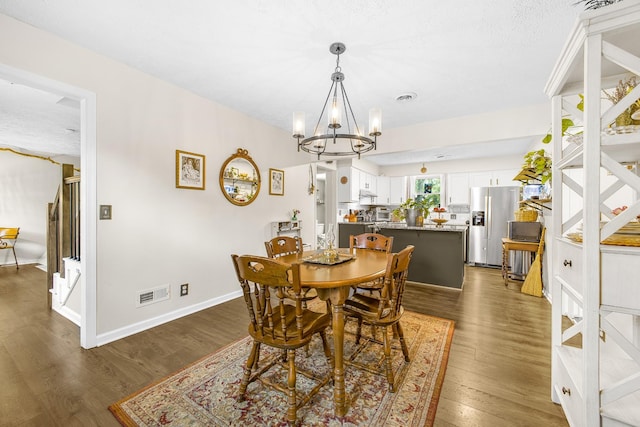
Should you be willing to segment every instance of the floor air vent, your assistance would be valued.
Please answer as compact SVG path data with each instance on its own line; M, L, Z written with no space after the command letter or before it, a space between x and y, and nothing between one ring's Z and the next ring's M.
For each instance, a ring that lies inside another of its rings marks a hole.
M149 290L142 291L138 294L137 305L139 307L169 299L170 297L170 286L163 287Z

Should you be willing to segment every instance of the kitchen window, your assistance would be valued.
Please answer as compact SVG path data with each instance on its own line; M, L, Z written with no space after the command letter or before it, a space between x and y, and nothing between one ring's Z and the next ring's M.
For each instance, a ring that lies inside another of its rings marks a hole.
M440 206L441 202L441 194L443 191L442 185L443 181L443 175L427 175L425 176L416 176L410 177L411 181L411 192L413 198L425 198L429 200L431 206Z

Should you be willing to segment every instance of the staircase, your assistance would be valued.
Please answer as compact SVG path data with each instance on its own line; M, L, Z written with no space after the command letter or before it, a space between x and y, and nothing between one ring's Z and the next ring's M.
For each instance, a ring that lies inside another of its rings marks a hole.
M66 317L75 323L80 325L80 294L78 285L81 274L80 249L80 177L75 175L73 165L63 164L62 169L62 178L53 203L48 204L47 239L47 273L48 303L49 307Z

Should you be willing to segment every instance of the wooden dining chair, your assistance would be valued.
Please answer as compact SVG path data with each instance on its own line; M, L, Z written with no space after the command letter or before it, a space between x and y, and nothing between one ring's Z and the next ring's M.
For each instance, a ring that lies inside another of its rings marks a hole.
M391 253L393 242L393 236L386 236L376 233L363 233L358 235L351 235L349 240L350 244L350 249L357 248L381 251L388 253Z
M287 236L279 236L265 242L266 253L269 258L279 258L283 256L295 254L303 254L303 243L301 238L297 236L293 237ZM306 288L302 288L303 307L306 308L306 303L318 297L316 289Z
M270 258L248 255L244 256L232 255L233 261L239 282L242 288L250 319L248 331L254 341L244 369L244 374L240 385L239 400L244 400L248 384L258 379L265 385L285 393L287 397L288 407L286 416L288 423L295 424L297 419L297 409L306 403L325 385L333 378L333 360L327 340L325 331L329 324L332 315L325 313L319 313L303 308L299 264L288 264ZM319 334L328 365L328 369L325 376L295 368L296 349L306 346L315 334ZM260 376L277 364L282 364L288 373L286 386L274 383ZM296 389L296 371L317 383L306 396L298 396ZM277 352L266 361L260 361L260 350L262 344L280 349L286 352L286 357L282 357L282 353ZM293 305L288 297L292 292L296 297Z
M18 270L19 266L17 259L15 251L15 244L18 238L20 228L0 228L0 250L7 249L11 249L13 253L15 263Z
M375 233L364 233L357 235L350 235L349 241L350 249L350 253L355 248L379 251L383 251L387 253L391 253L393 242L393 236L386 236ZM376 280L359 284L354 288L354 292L358 293L365 292L371 295L378 294L383 285L383 280Z
M289 236L279 236L265 242L265 246L268 257L272 258L276 258L287 255L294 254L303 254L303 243L301 238L297 236L293 237Z
M347 299L344 306L345 316L357 319L358 325L356 333L356 348L346 363L376 374L386 374L390 392L395 392L396 388L392 366L390 332L393 338L398 338L403 355L406 362L410 361L409 354L400 321L404 311L402 304L402 300L414 246L410 245L398 253L389 254L384 279L384 284L379 297L360 294L354 294ZM357 361L358 356L370 343L376 343L383 346L382 364L385 372L380 371L380 362L373 367ZM371 326L372 333L369 338L362 335L362 324ZM376 329L382 330L382 341L378 340L376 336Z

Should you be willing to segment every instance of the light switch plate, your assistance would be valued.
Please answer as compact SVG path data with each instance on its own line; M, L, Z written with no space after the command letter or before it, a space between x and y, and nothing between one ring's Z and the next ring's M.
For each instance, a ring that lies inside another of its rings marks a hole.
M100 220L110 220L112 217L112 205L100 205L100 215L99 213Z

